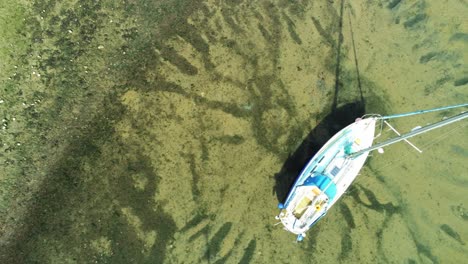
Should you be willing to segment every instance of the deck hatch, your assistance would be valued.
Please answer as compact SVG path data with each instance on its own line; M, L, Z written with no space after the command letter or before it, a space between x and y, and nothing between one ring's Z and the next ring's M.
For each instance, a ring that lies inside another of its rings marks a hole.
M330 173L335 177L338 173L340 170L340 168L336 166L334 166L334 167L331 171Z

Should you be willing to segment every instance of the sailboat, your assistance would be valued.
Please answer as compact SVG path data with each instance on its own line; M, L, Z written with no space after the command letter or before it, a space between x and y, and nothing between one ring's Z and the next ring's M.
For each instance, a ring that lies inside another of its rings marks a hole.
M292 187L284 203L279 203L278 207L280 211L276 219L282 223L285 230L297 235L297 241L303 241L307 231L326 215L328 210L334 205L350 186L363 166L370 152L377 149L380 153L384 147L403 140L411 144L407 139L426 132L461 120L468 117L468 111L423 127L417 127L408 133L401 135L385 120L456 108L467 107L468 103L392 115L387 116L375 115L366 115L341 130L332 137L312 158L303 169ZM374 145L376 126L382 127L385 122L398 136Z

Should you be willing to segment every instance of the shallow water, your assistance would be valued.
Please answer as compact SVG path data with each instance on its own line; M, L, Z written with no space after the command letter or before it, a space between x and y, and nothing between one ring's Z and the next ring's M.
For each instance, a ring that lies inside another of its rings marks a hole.
M468 102L467 2L463 0L441 1L262 1L254 3L239 1L104 1L78 0L65 2L44 1L1 2L0 7L0 59L2 132L0 161L4 168L0 173L0 261L7 263L288 263L461 263L468 258L468 203L465 196L468 188L466 126L464 121L411 140L425 151L420 155L403 142L387 148L383 155L373 155L347 194L310 232L303 243L294 243L295 238L276 225L277 203L283 200L297 173L318 147L339 129L364 113L388 114ZM456 113L452 111L391 122L402 132ZM392 135L383 130L383 138Z

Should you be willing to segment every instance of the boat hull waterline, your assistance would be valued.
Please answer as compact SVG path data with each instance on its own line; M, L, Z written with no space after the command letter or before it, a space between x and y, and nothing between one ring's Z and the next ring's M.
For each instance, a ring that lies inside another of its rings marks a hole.
M332 137L314 156L303 169L292 188L284 203L279 203L280 213L276 218L280 220L286 230L297 235L297 240L300 241L305 237L305 233L321 218L322 218L333 205L341 197L357 176L366 161L369 152L350 158L349 154L370 147L373 142L375 130L375 125L378 118L373 117L362 119L357 119L355 122L344 128Z

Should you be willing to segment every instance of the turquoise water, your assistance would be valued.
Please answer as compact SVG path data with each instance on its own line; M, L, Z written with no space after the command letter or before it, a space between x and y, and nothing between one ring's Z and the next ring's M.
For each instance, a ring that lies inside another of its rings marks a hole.
M0 171L0 261L7 263L357 263L460 263L467 259L468 219L466 159L468 146L465 121L411 140L424 151L421 155L403 143L388 147L383 155L374 154L348 192L310 232L303 243L294 243L295 237L276 225L277 204L284 197L302 164L338 129L364 113L390 114L468 102L467 33L468 3L464 0L440 1L259 1L101 1L81 0L63 2L43 1L4 1L0 3L0 113L2 117ZM452 111L395 121L391 124L402 132L456 113ZM382 138L392 135L383 130Z

